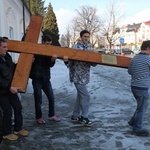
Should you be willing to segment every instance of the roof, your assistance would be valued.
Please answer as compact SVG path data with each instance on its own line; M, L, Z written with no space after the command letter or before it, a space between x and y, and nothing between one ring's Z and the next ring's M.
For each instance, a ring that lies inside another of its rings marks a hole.
M144 24L150 26L150 21L146 21L148 22L144 22Z
M136 23L138 24L133 23L132 25L128 24L127 27L127 31L125 32L128 32L137 31L140 27L142 23Z

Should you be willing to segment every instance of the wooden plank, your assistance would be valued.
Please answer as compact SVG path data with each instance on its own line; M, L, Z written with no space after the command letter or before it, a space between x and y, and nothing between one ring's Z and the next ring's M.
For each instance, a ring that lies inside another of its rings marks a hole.
M27 42L22 42L10 40L8 42L8 47L9 51L19 52L24 53L42 55L51 56L55 54L59 57L57 58L62 58L67 55L70 60L77 60L82 61L89 62L106 65L118 67L126 68L129 66L131 58L127 57L122 57L122 56L98 53L86 51L69 48L65 48L56 46L52 46L40 44L36 44Z
M31 69L32 64L34 55L33 54L29 54L21 53L19 57L18 61L14 75L13 80L11 84L11 86L16 86L20 88L19 92L25 92L26 90L28 80L30 71ZM43 17L41 16L32 16L31 19L29 26L29 29L26 34L25 41L28 42L37 43L38 41L39 35L41 30L43 19ZM32 49L33 48L29 48L31 52Z

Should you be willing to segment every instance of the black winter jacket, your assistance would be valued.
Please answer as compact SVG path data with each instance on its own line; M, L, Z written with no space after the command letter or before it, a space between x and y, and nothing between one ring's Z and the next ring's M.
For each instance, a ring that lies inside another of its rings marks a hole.
M6 56L4 57L6 61L4 61L0 56L0 94L3 94L11 92L9 91L11 84L15 69L15 65L16 67L15 63L12 62L12 59L10 55L8 54L10 53L6 53Z
M50 78L50 67L53 67L55 63L55 60L54 63L52 60L51 62L51 57L36 55L35 54L35 59L32 65L32 66L30 74L30 78L33 79L45 79L49 80Z

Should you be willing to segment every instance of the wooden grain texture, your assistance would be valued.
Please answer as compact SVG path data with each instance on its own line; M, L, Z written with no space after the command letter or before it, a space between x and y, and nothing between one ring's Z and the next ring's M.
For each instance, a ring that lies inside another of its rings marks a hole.
M21 53L20 54L16 68L11 86L19 87L21 89L18 91L23 92L27 91L26 90L27 85L30 72L33 60L34 55L33 54ZM29 26L29 29L26 34L25 41L25 42L36 43L38 42L39 36L41 30L43 19L43 17L41 16L32 16L31 19ZM30 51L32 51L32 47L30 48L29 46ZM22 49L22 47L18 48L21 49ZM8 42L9 44L9 41ZM9 50L9 47L8 48Z
M54 55L54 54L58 56L58 58L62 58L67 55L70 60L76 60L88 62L100 64L106 65L119 67L126 68L129 66L131 58L127 57L117 56L119 55L105 54L92 52L80 50L69 48L65 48L56 46L52 46L40 44L36 44L27 42L22 42L10 40L8 42L8 47L9 51L19 52L24 53L33 54L50 56Z
M15 72L11 86L15 86L20 88L19 92L25 92L26 90L27 85L30 72L33 60L34 54L41 55L50 56L54 55L54 54L58 56L58 58L62 58L67 55L70 60L75 60L88 62L106 65L118 67L126 68L129 66L131 58L114 55L105 54L92 52L80 50L78 50L70 48L65 48L54 46L45 45L41 44L37 44L42 25L43 19L43 17L39 16L32 16L31 19L28 32L26 34L25 42L10 40L8 40L8 47L9 51L13 52L17 52L20 53L20 54Z

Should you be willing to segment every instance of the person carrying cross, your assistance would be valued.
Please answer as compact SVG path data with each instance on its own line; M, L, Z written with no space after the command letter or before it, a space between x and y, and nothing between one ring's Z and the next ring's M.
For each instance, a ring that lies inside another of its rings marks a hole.
M63 58L65 63L69 67L70 81L73 82L77 91L77 95L75 103L73 112L71 117L71 121L73 122L77 122L81 123L85 126L92 126L92 122L88 119L88 114L90 102L90 95L87 89L87 86L85 86L89 83L90 77L90 67L92 66L96 66L96 64L92 63L78 61L74 61L70 60L69 62L65 61L68 59L65 57ZM90 41L90 32L86 30L82 30L80 33L80 40L71 48L78 49L85 51L94 51L90 44L89 39Z
M44 125L45 123L45 122L42 116L42 112L41 108L42 102L42 90L46 95L48 99L49 107L48 115L48 119L52 121L60 121L60 117L59 119L55 114L54 103L54 96L51 83L50 80L50 68L54 66L55 62L55 61L57 57L58 56L54 55L51 57L45 56L35 55L30 74L30 78L32 79L32 83L34 92L35 110L35 117L37 121L38 124ZM51 45L52 43L52 39L50 35L43 35L42 38L42 44Z
M18 138L18 136L16 135L28 136L29 132L26 130L22 129L23 123L22 110L22 106L19 99L17 94L19 89L19 87L12 87L11 84L13 77L15 69L15 65L13 62L11 57L7 51L8 50L7 46L7 42L5 38L0 37L0 106L2 109L3 127L3 139L12 140L17 140ZM14 131L12 134L12 118L11 120L12 114L12 107L14 111L14 120L15 124L14 127Z
M138 136L148 136L149 134L150 133L146 130L144 130L142 126L145 113L148 107L149 97L149 92L148 92L150 84L150 45L150 40L143 41L143 42L141 46L141 52L133 57L131 60L131 62L128 68L128 72L131 76L131 90L133 95L136 100L137 106L135 111L133 115L128 123L133 129L133 133Z

